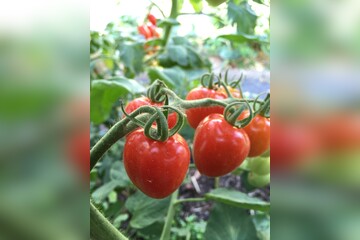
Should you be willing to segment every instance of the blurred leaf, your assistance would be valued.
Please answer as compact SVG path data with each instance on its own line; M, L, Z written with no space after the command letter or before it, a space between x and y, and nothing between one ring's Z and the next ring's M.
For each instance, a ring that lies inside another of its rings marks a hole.
M125 187L131 185L131 182L125 170L125 169L124 165L122 161L116 161L116 162L112 164L110 171L110 179L111 177L112 181L116 181L120 187Z
M164 40L160 38L152 38L154 39L147 40L145 43L146 45L153 46L163 45L164 44Z
M257 215L252 216L252 219L254 223L255 227L257 231L257 235L259 239L260 240L270 240L270 216L266 214L260 213L255 214Z
M181 24L175 19L169 18L165 18L167 19L162 19L158 21L157 26L162 28L166 26L176 26Z
M117 195L116 191L113 191L109 193L108 198L110 203L115 203L117 200Z
M229 2L228 5L228 16L232 24L236 24L237 28L237 33L253 34L254 33L254 29L256 25L257 16L256 15L251 8L247 1L242 1L237 5L233 2Z
M148 77L150 78L151 82L153 82L158 79L164 81L168 86L172 88L175 87L175 82L168 76L159 68L149 68L148 71Z
M90 118L93 123L98 124L102 123L104 121L109 117L111 109L113 105L119 98L124 96L130 93L134 94L144 92L145 88L140 84L134 80L128 79L122 77L118 77L107 80L94 80L91 82L90 101L91 109L90 114Z
M164 221L157 221L150 225L137 231L138 235L143 237L147 240L159 240L161 235L164 224Z
M152 224L157 221L161 221L165 218L167 211L169 205L170 199L169 197L160 200L151 198L146 196L146 195L139 191L128 198L125 204L126 208L131 212L132 216L130 223L131 227L138 229L143 228Z
M120 45L120 58L127 69L129 69L131 74L137 74L143 71L143 59L145 55L144 47L142 43L124 43Z
M102 201L106 198L107 198L110 193L118 186L117 182L113 181L109 181L111 182L106 183L97 189L92 193L92 197L95 203L99 203Z
M203 7L203 0L190 0L190 2L195 12L201 12Z
M242 208L251 209L262 211L269 211L270 207L270 203L269 203L257 198L251 197L244 193L237 191L223 188L219 188L213 190L205 195L205 198L208 199L213 200L227 204L228 204Z
M259 39L258 36L245 34L228 34L224 35L221 35L217 37L220 38L226 39L232 42L242 43L250 41L257 40Z
M250 216L246 210L232 206L220 203L216 203L210 214L210 217L204 235L204 239L211 240L258 240L255 227L252 221Z
M178 46L174 45L176 46L169 46L167 50L169 54L170 59L175 62L179 65L182 66L186 66L188 65L187 52L186 48L182 46Z

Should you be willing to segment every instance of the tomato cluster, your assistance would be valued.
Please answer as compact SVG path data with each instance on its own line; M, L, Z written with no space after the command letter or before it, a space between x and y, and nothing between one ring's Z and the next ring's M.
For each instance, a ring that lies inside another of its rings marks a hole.
M138 32L146 38L144 39L158 38L160 37L160 33L159 35L156 25L157 20L156 19L154 15L150 14L148 14L147 18L149 22L148 24L145 23L139 26L138 27Z
M270 119L257 114L245 128L238 128L230 124L223 115L224 107L216 106L191 108L186 110L187 119L190 126L196 129L193 144L193 159L198 170L201 174L211 177L218 177L228 174L240 166L247 157L251 157L249 183L255 186L263 186L269 183L270 175L270 156L262 157L269 150L270 144ZM147 195L154 198L163 198L169 195L179 187L184 179L190 162L190 152L186 141L177 133L164 142L155 141L145 136L143 129L139 129L127 136L124 151L124 160L125 168L134 185ZM222 100L228 98L224 88L214 88L198 87L188 93L186 100L197 100L207 98ZM142 106L162 106L162 103L153 103L148 97L140 97L128 103L125 110L128 114ZM177 116L174 112L168 116L168 124L170 129L176 124ZM241 97L235 89L228 89L234 97ZM243 112L239 119L247 117L250 112Z

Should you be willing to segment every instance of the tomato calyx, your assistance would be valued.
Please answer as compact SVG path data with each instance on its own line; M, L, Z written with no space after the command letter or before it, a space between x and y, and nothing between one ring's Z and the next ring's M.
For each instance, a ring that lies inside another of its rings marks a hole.
M130 114L128 114L124 108L124 105L122 101L120 101L120 105L124 115L134 123L138 126L144 129L145 136L153 140L164 142L170 137L176 134L182 127L184 123L185 119L184 114L178 109L172 106L166 105L161 106L157 106L145 105L141 106ZM176 115L176 122L174 126L169 129L168 126L167 116L165 116L169 113L169 109L173 114L173 111ZM137 119L136 117L145 113L150 115L147 121L143 122ZM155 122L156 124L155 128L154 126Z

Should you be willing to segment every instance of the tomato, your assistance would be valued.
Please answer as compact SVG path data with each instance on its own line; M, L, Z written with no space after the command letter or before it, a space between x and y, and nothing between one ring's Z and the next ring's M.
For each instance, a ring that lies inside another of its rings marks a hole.
M257 114L247 126L243 128L244 130L247 134L250 140L251 144L250 152L249 153L249 157L256 157L261 155L269 149L270 145L270 120L267 118ZM246 117L250 114L249 113L248 111L244 111L240 116L239 118L241 119Z
M330 152L347 150L358 149L360 148L360 114L348 113L337 113L326 117L326 119L321 119L316 127L319 132L320 137L321 136L325 151L330 151Z
M273 122L271 138L271 149L270 153L271 159L271 169L283 171L284 170L288 170L296 167L313 156L318 153L321 143L320 145L319 139L317 133L307 126L302 123L293 122L289 122L281 120L275 120L275 122L273 117Z
M190 126L195 129L197 127L201 120L202 120L207 116L211 114L216 113L222 114L224 110L224 107L218 106L213 106L209 107L202 107L194 108L186 110L187 119L189 123ZM190 91L186 97L186 100L194 100L206 98L219 99L225 99L227 98L226 94L216 90L203 87L199 87Z
M240 91L238 89L230 87L229 85L228 87L227 87L230 92L234 98L242 98ZM226 91L222 85L219 89L219 91L223 92L226 96L227 95Z
M81 129L72 133L71 137L68 141L68 150L71 162L72 160L79 171L81 171L83 177L86 181L88 183L90 174L89 176L90 170L89 172L90 158L90 130L88 129Z
M206 0L210 6L216 7L217 6L225 2L227 0Z
M266 175L270 173L270 157L258 157L256 158L249 158L248 161L248 166L251 171L259 175Z
M269 184L270 182L270 174L264 175L259 175L253 172L249 172L247 181L248 179L249 184L255 187L263 187Z
M150 14L149 13L147 17L150 22L155 26L156 26L156 23L157 21L154 15Z
M250 141L244 130L235 127L228 123L221 114L211 114L200 123L195 132L193 147L194 151L194 161L196 166L200 173L210 177L218 177L229 173L237 168L246 158L250 150Z
M149 30L151 33L151 37L154 38L159 38L160 36L160 35L157 31L156 27L153 25L148 24L147 26Z
M152 37L152 34L146 25L140 25L142 26L138 26L138 32L146 38L144 39L148 39Z
M131 101L126 105L125 110L128 115L137 109L142 106L157 106L159 107L163 105L164 104L154 103L148 98L146 97L140 97ZM176 113L172 113L168 115L168 126L169 128L173 128L176 125L177 117Z
M173 192L180 186L184 179L190 162L190 153L189 148L184 138L177 134L174 135L164 142L155 141L146 137L144 134L143 129L138 129L127 136L124 148L124 166L129 177L136 187L137 187L145 194L153 198L165 198Z

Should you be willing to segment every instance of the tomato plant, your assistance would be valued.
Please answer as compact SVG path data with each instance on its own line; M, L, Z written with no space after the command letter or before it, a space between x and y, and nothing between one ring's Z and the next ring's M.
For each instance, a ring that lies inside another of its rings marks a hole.
M248 137L244 130L235 128L226 121L222 115L218 114L211 114L200 123L196 130L194 138L194 161L199 172L207 176L216 177L227 174L236 169L245 159L248 155L250 150L250 142Z
M232 31L218 36L214 35L205 40L198 36L196 28L192 33L183 34L185 24L181 20L192 13L182 8L184 1L172 0L170 11L161 9L161 5L151 2L139 18L120 17L119 21L108 25L104 31L91 33L91 117L93 138L90 157L91 169L91 211L97 213L94 204L103 208L102 213L92 214L91 219L91 237L95 234L109 240L110 236L119 236L115 239L127 239L126 235L131 235L131 239L213 239L211 231L221 231L224 239L232 239L230 228L249 229L241 238L248 239L257 239L258 229L252 218L259 213L268 215L269 203L266 193L262 199L250 196L254 190L228 189L225 182L229 178L243 181L250 178L249 183L260 186L248 176L253 173L265 178L268 174L268 161L251 161L249 169L241 166L250 151L251 143L242 125L245 121L235 121L243 105L249 106L250 111L255 97L253 92L243 92L234 84L227 83L221 84L223 80L217 70L219 82L209 86L200 85L203 75L216 69L224 71L225 66L235 69L239 66L236 62L248 62L247 55L237 55L242 53L239 46L254 46L265 45L267 40L255 35L256 17L252 14L250 4L246 1L229 1L221 6L224 11L208 7L204 0L198 1L191 0L190 4L194 9L194 16L205 15L219 27L232 24ZM189 226L184 226L183 214L177 214L182 203L200 201L207 205L211 203L209 220L208 224L193 224L194 229L189 230ZM220 167L206 163L200 166L195 155L201 152L201 142L209 144L207 157L218 157ZM210 128L206 131L201 122L213 115L222 116L221 127ZM222 171L219 176L237 170L225 177L206 178L209 174L201 170L201 166L206 169L217 168ZM214 57L219 57L223 65L219 68L214 61ZM204 178L207 185L211 185L209 192L202 185ZM216 143L224 133L224 143ZM254 216L249 215L249 209L254 210ZM208 49L221 45L212 52ZM116 229L124 231L123 237ZM230 112L230 105L237 109ZM226 219L222 218L222 213L226 213ZM212 46L204 42L214 42ZM207 133L197 135L197 131ZM128 103L124 109L122 103ZM213 224L220 221L225 224ZM239 71L230 75L238 75ZM239 223L239 215L243 221Z
M184 180L190 161L190 153L186 140L178 134L176 134L164 142L155 141L146 137L142 129L140 129L130 133L127 137L124 149L124 163L126 171L133 183L143 192L149 196L155 198L162 198L166 197L176 190Z

